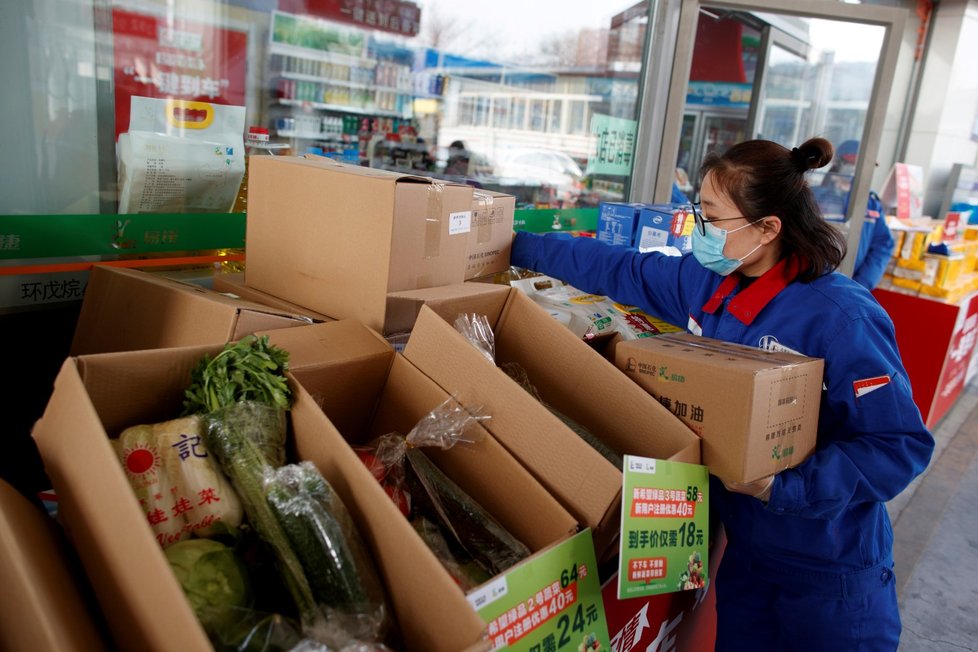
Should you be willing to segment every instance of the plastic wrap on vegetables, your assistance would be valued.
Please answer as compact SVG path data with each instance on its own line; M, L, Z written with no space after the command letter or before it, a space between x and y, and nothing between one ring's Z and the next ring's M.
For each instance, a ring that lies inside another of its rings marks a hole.
M315 630L315 638L340 649L352 641L379 641L384 639L393 626L381 584L365 546L344 504L314 466L307 461L267 471L265 479L265 489L268 501L306 573L314 598L325 616L325 622Z
M471 424L489 417L471 413L451 397L422 418L406 437L391 432L375 441L372 454L386 471L384 475L389 482L392 477L406 484L411 503L410 517L424 516L443 528L446 536L456 543L491 577L529 556L530 550L507 531L483 508L427 458L420 449L432 445L446 450L459 442L475 441L465 433ZM441 559L448 570L457 563L465 564L466 560L453 557ZM456 576L460 584L465 580Z
M410 448L405 452L412 471L408 476L412 494L416 501L429 500L431 509L440 521L471 556L493 577L531 555L527 546L514 537L482 507L436 466L428 458L421 450ZM412 486L412 480L418 480L420 487Z
M463 591L468 592L492 578L461 546L452 536L446 536L442 527L422 515L418 515L411 519L411 524L427 547L433 552L445 569Z
M236 493L214 457L208 453L203 436L203 420L196 415L152 425L156 434L164 470L177 490L175 507L183 510L190 530L198 537L213 536L239 526L242 516L242 509Z
M494 365L495 363L495 351L494 334L485 315L472 313L458 315L453 326Z
M592 433L581 425L555 408L551 406L544 400L530 380L526 371L520 364L513 362L508 362L498 365L502 370L535 398L548 410L607 460L617 468L622 468L623 458Z
M174 503L177 490L163 467L158 443L152 425L140 425L127 428L112 443L142 510L158 542L164 548L191 536L183 511L174 511Z

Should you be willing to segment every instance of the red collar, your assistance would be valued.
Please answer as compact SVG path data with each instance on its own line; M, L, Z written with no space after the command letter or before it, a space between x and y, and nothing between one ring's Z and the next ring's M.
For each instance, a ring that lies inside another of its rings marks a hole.
M750 325L757 316L770 301L798 276L802 267L801 263L795 255L780 261L733 298L727 306L727 311L746 325ZM705 312L713 314L738 285L743 275L735 273L725 278L702 308Z

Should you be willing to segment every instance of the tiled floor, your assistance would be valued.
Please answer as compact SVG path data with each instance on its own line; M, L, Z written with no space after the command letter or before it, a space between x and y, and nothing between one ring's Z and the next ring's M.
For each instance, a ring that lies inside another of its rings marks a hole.
M900 652L978 650L978 511L974 507L978 492L978 379L967 387L952 409L934 429L937 448L929 468L907 490L888 505L895 532L895 558L902 618L904 626Z

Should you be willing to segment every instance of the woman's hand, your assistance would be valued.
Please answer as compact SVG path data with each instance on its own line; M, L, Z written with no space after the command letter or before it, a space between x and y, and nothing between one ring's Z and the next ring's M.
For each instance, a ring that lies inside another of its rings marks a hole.
M723 482L724 486L730 491L747 495L754 497L766 503L770 496L771 490L773 486L775 475L771 475L753 482L745 483Z

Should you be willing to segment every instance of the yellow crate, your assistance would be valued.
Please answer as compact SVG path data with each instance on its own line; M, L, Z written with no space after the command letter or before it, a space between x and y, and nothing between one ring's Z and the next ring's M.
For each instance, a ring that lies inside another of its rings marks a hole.
M959 253L948 256L933 254L924 254L925 269L920 279L922 287L929 286L936 288L953 288L957 286L964 268L965 257Z

